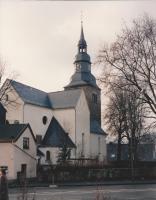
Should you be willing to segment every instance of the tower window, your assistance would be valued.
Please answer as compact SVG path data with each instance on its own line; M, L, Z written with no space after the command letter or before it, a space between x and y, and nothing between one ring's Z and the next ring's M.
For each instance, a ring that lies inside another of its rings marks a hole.
M76 63L76 71L79 71L80 69L80 64L78 63Z
M92 102L96 104L97 104L97 95L96 94L92 94Z

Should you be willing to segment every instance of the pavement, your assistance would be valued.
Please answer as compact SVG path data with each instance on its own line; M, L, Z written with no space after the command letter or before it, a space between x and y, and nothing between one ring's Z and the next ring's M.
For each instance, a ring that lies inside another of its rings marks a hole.
M106 181L90 182L79 182L63 183L59 183L57 184L58 188L60 186L71 186L69 187L74 186L98 186L102 185L100 186L105 185L135 185L150 184L156 184L156 180L128 180L116 181L112 181L108 180L110 181Z
M9 199L12 200L22 199L33 200L105 200L103 199L112 200L156 200L156 184L144 184L140 185L119 185L91 186L85 186L65 187L52 188L48 187L40 188L28 188L24 191L20 188L15 188L9 189Z
M84 186L99 186L116 185L143 185L152 184L156 184L156 180L121 180L123 181L119 180L109 180L107 181L99 181L91 182L87 181L79 182L68 182L52 184L53 183L44 183L38 182L30 183L29 182L28 187L48 187L52 188L61 187L72 187L79 186L77 187ZM17 188L20 187L16 184L9 184L9 188Z

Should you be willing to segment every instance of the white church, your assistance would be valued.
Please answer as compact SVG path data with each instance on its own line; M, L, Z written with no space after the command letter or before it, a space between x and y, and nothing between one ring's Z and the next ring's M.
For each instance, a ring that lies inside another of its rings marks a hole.
M8 179L16 179L18 172L25 172L27 178L34 177L36 176L36 165L39 160L41 165L56 165L60 149L65 143L71 150L71 159L98 159L99 162L104 162L106 158L106 134L101 127L101 91L97 84L94 76L91 72L91 62L90 57L87 52L87 44L85 40L82 25L80 39L78 43L78 51L76 55L74 63L75 71L71 78L69 84L65 86L63 91L54 92L48 93L16 81L7 79L1 89L2 90L10 84L11 86L6 94L5 100L12 102L4 105L0 104L0 167L6 167L8 170Z

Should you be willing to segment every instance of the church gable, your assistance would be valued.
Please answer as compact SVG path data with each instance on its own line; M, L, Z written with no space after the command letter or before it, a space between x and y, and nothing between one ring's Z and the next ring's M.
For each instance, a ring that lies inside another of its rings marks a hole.
M12 79L11 84L15 90L24 102L27 103L40 106L49 108L51 107L48 97L47 93L43 91L37 89L26 85L15 81L13 80Z
M44 138L43 137L42 145L40 146L44 147L42 146L55 147L60 147L58 148L65 146L63 145L67 145L67 147L74 148L75 148L75 145L69 137L67 133L64 130L56 119L57 118L53 117L48 128Z

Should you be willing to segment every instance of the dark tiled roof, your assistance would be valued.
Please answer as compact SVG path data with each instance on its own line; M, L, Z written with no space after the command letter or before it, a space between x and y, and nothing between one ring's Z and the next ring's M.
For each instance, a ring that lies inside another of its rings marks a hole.
M75 107L80 96L81 90L79 89L70 90L66 91L61 91L57 92L47 93L45 92L34 88L18 82L12 80L11 83L14 88L24 102L44 107L51 108L55 108L53 109L60 108L68 108Z
M7 142L16 141L18 138L28 126L28 124L9 124L7 125L0 125L0 142L6 141Z
M63 147L65 143L68 147L75 148L75 144L72 141L68 135L61 126L57 120L53 117L48 128L44 138L42 142L42 145L41 146L59 147Z
M43 91L37 89L26 85L15 81L13 80L12 79L11 83L14 88L17 92L24 102L36 105L50 108L51 107L48 97L47 93Z
M80 96L81 92L81 89L76 89L72 90L73 89L69 90L61 91L57 92L53 92L48 94L50 103L51 103L52 108L56 109L59 108L67 108L76 107L76 105Z
M99 87L97 86L95 77L90 73L92 72L80 72L82 73L78 72L75 72L72 77L71 80L71 82L64 88L73 88L77 86L90 85L97 88Z
M101 127L99 123L95 120L91 120L90 125L90 132L95 134L106 135L107 135Z

